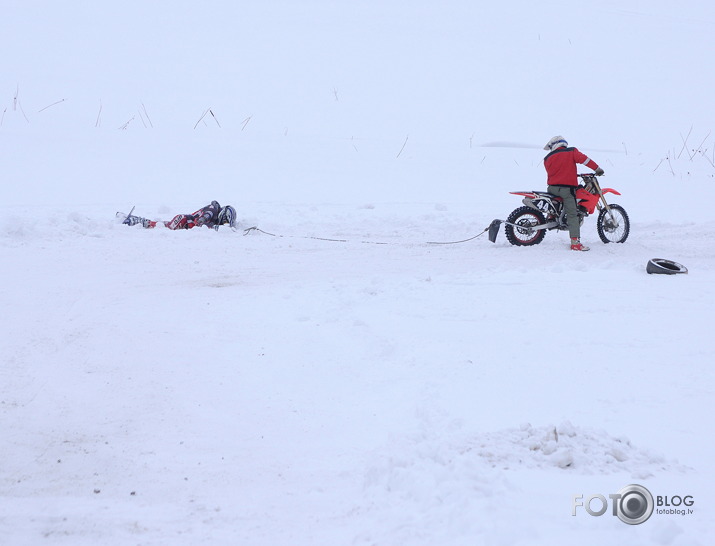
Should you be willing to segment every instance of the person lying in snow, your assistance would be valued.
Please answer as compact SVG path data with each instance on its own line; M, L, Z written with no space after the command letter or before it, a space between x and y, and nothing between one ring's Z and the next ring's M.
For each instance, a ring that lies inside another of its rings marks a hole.
M203 226L217 230L220 225L228 225L235 230L237 218L236 210L231 205L222 207L218 202L214 200L210 204L203 207L192 214L178 214L172 220L158 222L130 214L128 214L122 223L131 226L140 224L145 228L154 228L160 223L171 230L186 229Z

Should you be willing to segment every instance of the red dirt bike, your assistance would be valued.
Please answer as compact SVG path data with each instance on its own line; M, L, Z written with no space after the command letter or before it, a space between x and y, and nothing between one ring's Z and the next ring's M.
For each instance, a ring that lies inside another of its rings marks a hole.
M512 244L519 246L530 246L538 244L544 239L547 230L568 230L562 199L547 192L533 191L509 192L523 197L524 206L517 208L504 220L494 220L489 229L489 239L495 242L500 223L504 223L506 239ZM577 187L575 195L577 200L579 221L582 226L585 217L599 210L596 227L600 238L604 243L624 243L630 233L630 222L627 213L620 205L606 203L605 194L622 195L612 188L601 188L594 174L578 174L584 184Z

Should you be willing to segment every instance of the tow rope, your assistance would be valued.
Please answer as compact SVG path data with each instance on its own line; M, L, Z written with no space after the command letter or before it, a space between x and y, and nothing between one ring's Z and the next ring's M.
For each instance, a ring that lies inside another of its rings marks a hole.
M347 243L351 240L345 239L329 238L325 237L309 236L298 236L277 234L268 232L256 226L244 229L244 236L254 233L261 233L272 237L281 238L293 238L310 239L331 242ZM478 238L491 229L493 229L494 221L492 224L476 235L466 239L455 241L438 242L434 241L428 241L423 244L431 245L451 245L465 243ZM377 241L361 240L360 243L365 244L385 245L396 244L401 244L394 242L383 242Z

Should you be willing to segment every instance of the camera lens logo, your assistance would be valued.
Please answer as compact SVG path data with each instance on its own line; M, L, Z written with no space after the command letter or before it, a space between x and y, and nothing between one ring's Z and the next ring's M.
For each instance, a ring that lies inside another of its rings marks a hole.
M654 500L650 491L641 485L632 484L622 488L614 497L616 515L622 522L632 525L640 524L648 520L652 514L654 509Z

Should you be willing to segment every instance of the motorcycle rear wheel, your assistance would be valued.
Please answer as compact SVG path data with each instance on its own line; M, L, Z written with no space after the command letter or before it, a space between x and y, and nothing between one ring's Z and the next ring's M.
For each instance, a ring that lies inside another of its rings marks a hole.
M512 245L521 246L530 246L538 244L544 239L546 232L544 229L538 230L533 229L534 226L540 225L545 223L545 218L541 212L528 206L524 206L514 210L507 218L507 223L516 224L516 226L505 224L505 234L507 239Z
M629 218L625 210L619 205L614 204L609 206L610 212L605 208L601 209L597 221L597 231L603 243L624 243L628 237L630 230L630 223Z

